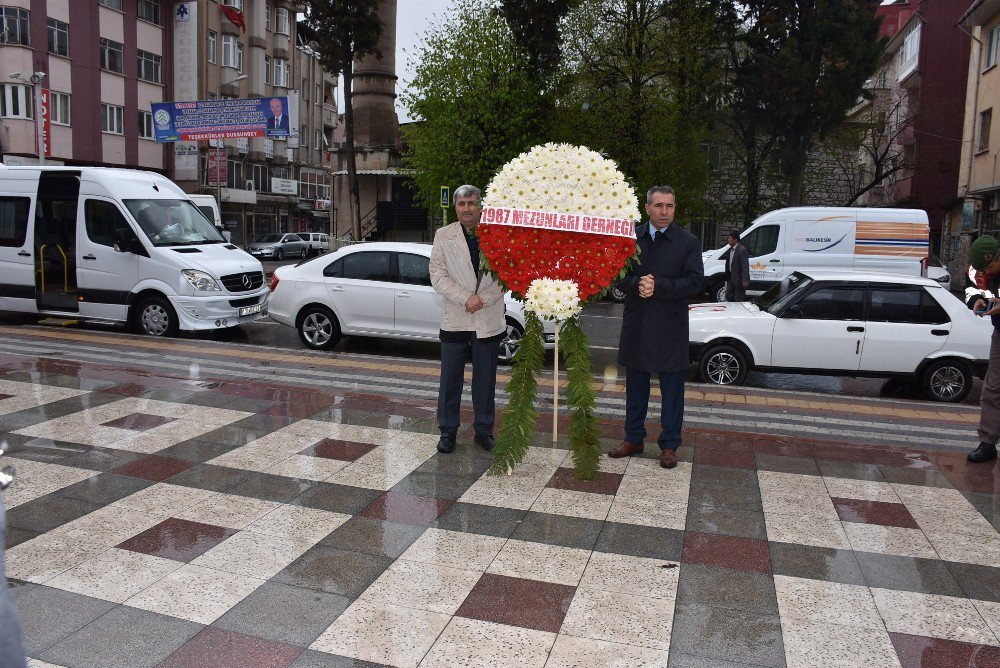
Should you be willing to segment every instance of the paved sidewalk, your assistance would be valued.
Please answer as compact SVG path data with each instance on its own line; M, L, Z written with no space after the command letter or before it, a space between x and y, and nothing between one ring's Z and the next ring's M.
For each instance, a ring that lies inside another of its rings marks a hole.
M463 431L455 454L438 455L432 397L420 383L435 385L432 363L383 363L350 356L277 353L247 347L69 332L1 328L11 350L0 349L0 433L19 476L3 496L9 508L8 571L33 665L80 666L513 666L1000 666L1000 472L995 465L971 467L959 451L896 446L900 443L967 442L975 427L975 410L932 404L689 389L689 420L678 468L661 470L653 453L627 461L605 459L599 479L587 484L573 479L566 451L541 430L527 459L509 478L484 476L491 459ZM606 451L618 443L620 391L612 384L602 391Z

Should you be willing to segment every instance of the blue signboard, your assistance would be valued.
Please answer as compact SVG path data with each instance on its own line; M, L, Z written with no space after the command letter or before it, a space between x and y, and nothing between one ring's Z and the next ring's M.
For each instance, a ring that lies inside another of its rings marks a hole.
M268 98L244 98L181 102L152 103L152 113L156 142L168 142L257 137L284 139L290 136L290 123L287 97Z

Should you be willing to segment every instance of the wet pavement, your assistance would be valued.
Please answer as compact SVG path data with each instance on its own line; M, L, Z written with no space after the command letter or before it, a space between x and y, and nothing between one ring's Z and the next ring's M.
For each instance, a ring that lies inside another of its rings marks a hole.
M1000 472L995 464L970 466L963 454L974 442L978 410L967 406L690 384L679 467L663 471L649 446L642 458L603 461L599 479L584 484L571 476L567 447L540 427L526 461L510 476L485 476L491 460L464 430L455 454L436 453L436 361L343 352L324 354L207 340L153 340L108 331L0 326L0 435L19 474L8 491L7 573L25 629L26 648L36 666L550 666L1000 666ZM610 450L621 439L622 387L606 376L598 386L603 449ZM544 407L553 387L550 377L540 382L540 425L552 425Z

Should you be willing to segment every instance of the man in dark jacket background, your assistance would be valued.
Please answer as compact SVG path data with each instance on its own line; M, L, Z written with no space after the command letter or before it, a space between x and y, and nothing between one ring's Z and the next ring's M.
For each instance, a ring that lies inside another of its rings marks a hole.
M749 256L748 249L740 242L740 232L733 230L728 233L727 242L730 246L726 263L727 271L726 302L741 302L746 300L746 290L749 286L750 281L749 262Z
M626 403L625 436L622 445L608 454L615 459L642 453L652 373L658 374L662 398L661 415L662 430L658 439L661 467L670 468L677 466L676 450L680 446L684 403L684 376L689 364L688 298L704 290L704 273L699 241L693 234L674 224L676 201L674 190L667 186L655 186L647 192L645 207L650 223L637 229L639 259L620 284L626 294L619 350L619 363L626 368Z

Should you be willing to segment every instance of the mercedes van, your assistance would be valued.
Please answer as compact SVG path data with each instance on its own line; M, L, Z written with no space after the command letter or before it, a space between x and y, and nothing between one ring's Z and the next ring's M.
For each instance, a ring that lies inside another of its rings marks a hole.
M133 331L156 336L173 335L180 330L192 331L227 328L266 317L269 291L260 262L226 240L180 188L164 176L148 171L89 167L0 167L0 310L127 324Z
M946 285L951 279L944 270L937 271L941 276L928 272L929 225L926 211L914 209L827 207L792 207L769 212L759 217L741 233L741 243L749 250L750 282L747 294L758 295L796 271L853 270L927 276ZM724 301L726 264L731 247L727 246L702 254L708 294L713 301Z

